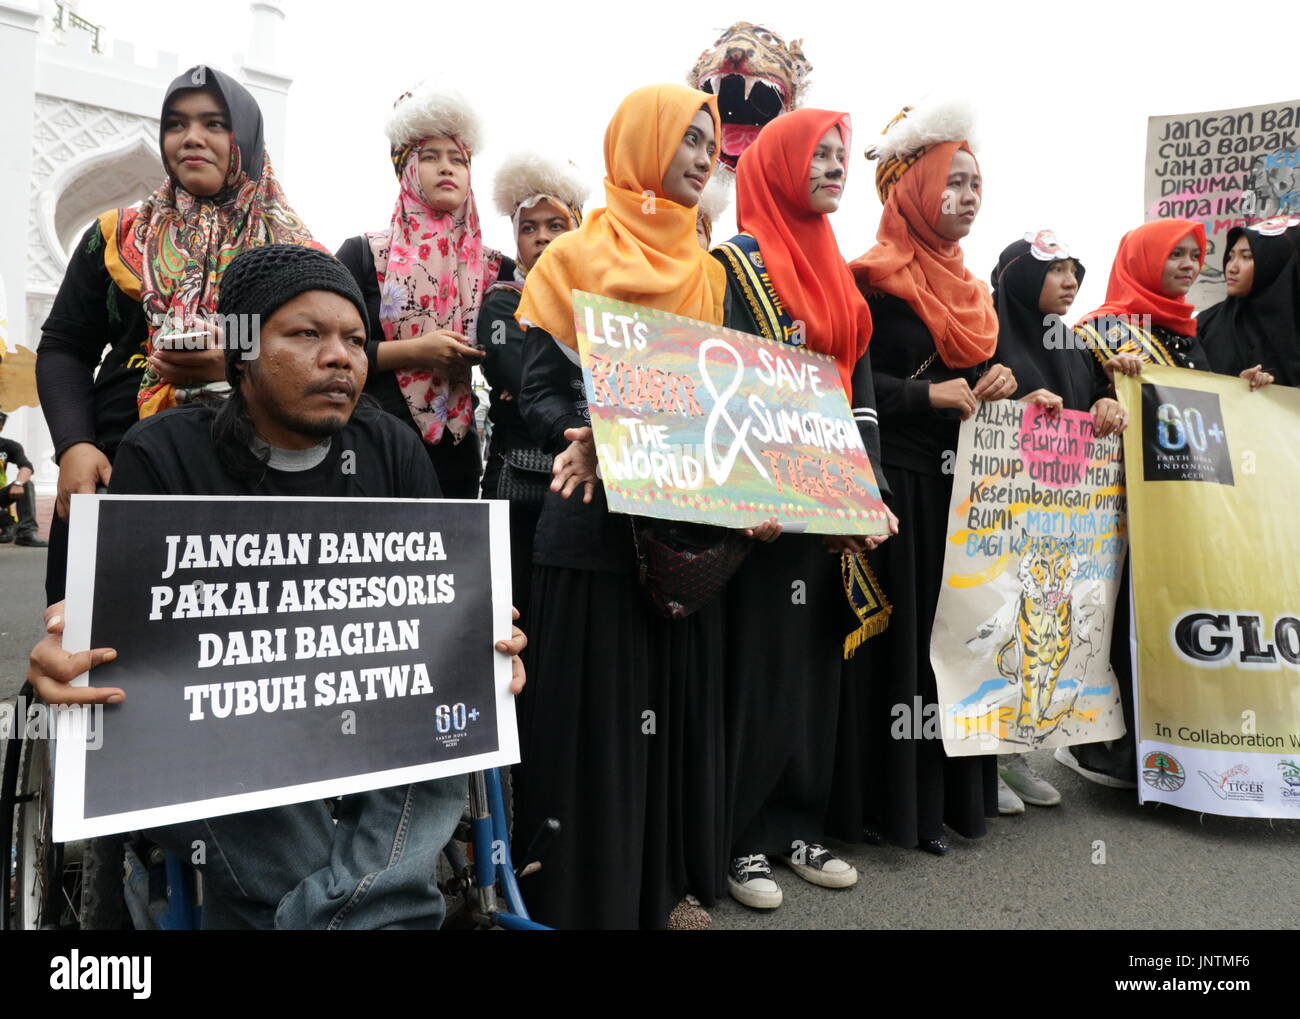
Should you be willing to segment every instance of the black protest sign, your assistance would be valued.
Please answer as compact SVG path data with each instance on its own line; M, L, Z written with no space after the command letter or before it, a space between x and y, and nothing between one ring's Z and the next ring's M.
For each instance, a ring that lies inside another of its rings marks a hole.
M93 670L93 685L122 687L126 702L105 707L98 749L78 740L72 717L61 730L56 791L56 836L61 840L248 810L460 773L518 760L508 662L492 645L509 632L508 540L504 505L455 501L119 497L78 497L73 530L65 647L114 647L118 658Z

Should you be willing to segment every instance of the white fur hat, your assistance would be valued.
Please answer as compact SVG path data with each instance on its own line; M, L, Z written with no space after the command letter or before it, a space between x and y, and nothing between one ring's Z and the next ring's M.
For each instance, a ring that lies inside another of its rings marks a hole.
M904 157L923 147L950 141L966 141L973 152L977 148L974 132L974 113L969 104L958 98L933 99L927 98L901 113L893 120L868 152L868 157L885 161Z
M497 172L494 184L494 198L496 207L501 216L512 217L520 206L536 197L544 195L558 200L568 207L581 211L590 191L574 167L548 160L534 153L515 153L506 158Z
M698 205L699 214L707 219L710 224L715 223L730 205L732 198L732 184L735 178L730 174L725 175L715 172L700 197Z
M405 94L396 102L385 123L385 132L391 144L395 147L413 144L432 137L451 137L457 139L471 155L480 151L483 141L482 127L477 115L466 99L456 91L439 87L436 83L426 81Z

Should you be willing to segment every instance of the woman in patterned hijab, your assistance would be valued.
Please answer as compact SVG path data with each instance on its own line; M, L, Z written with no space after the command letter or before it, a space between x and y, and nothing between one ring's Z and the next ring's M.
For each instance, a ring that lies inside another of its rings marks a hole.
M473 340L485 290L500 278L513 279L514 263L483 244L470 173L471 158L481 143L478 119L460 95L425 84L398 99L385 127L400 190L388 228L348 240L337 254L361 285L370 314L370 375L366 388L390 412L412 423L427 446L445 496L475 498L481 467L472 388L472 369L484 356Z
M215 312L222 274L234 257L248 248L270 243L313 244L312 238L285 198L264 148L262 112L245 87L221 71L200 64L181 75L167 88L160 123L160 149L169 177L138 207L114 210L100 217L107 271L125 294L140 301L148 323L147 362L136 398L141 418L185 401L209 396L222 397L227 390L222 356L214 350L207 358L170 359L165 348L192 350L212 331L207 318Z

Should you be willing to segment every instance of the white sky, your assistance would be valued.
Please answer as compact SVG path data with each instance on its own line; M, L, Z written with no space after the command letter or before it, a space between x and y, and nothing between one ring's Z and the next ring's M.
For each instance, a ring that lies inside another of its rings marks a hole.
M964 246L970 270L986 279L1001 248L1030 229L1051 227L1090 269L1074 311L1082 313L1101 303L1111 260L1121 234L1141 222L1146 117L1300 99L1300 82L1284 45L1271 60L1260 56L1271 34L1266 21L1235 18L1224 2L955 3L939 0L863 5L685 0L630 3L524 3L489 0L442 5L424 0L285 0L276 69L294 79L289 102L287 150L271 153L290 201L316 236L334 249L348 236L387 225L397 191L381 123L396 96L421 79L435 76L470 97L486 126L487 144L474 161L474 184L487 242L514 254L509 222L497 216L491 202L491 176L504 155L521 148L576 162L593 183L592 206L600 204L604 127L620 99L638 85L682 80L702 50L736 19L765 24L787 38L801 38L813 69L805 105L849 111L855 130L846 196L833 221L845 257L854 258L872 245L880 209L873 187L874 166L861 156L868 141L899 108L926 93L963 95L977 110L985 206ZM80 0L79 13L136 45L138 58L151 62L153 49L177 53L181 67L204 61L232 71L232 53L248 52L250 17L245 0Z

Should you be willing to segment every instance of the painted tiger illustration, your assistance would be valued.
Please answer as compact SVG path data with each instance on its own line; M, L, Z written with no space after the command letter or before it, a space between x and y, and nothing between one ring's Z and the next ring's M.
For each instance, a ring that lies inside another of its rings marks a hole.
M798 106L812 67L801 50L802 39L787 43L770 29L747 22L737 22L725 30L710 48L702 52L686 79L691 86L718 96L723 133L719 163L734 172L739 158L764 125L777 116Z
M997 653L997 670L1011 682L1020 683L1020 700L1015 727L1019 736L1037 742L1063 720L1073 707L1073 699L1053 715L1048 714L1058 682L1072 650L1074 628L1072 591L1079 564L1071 552L1071 541L1043 537L1032 539L1019 565L1020 592L1013 634Z

